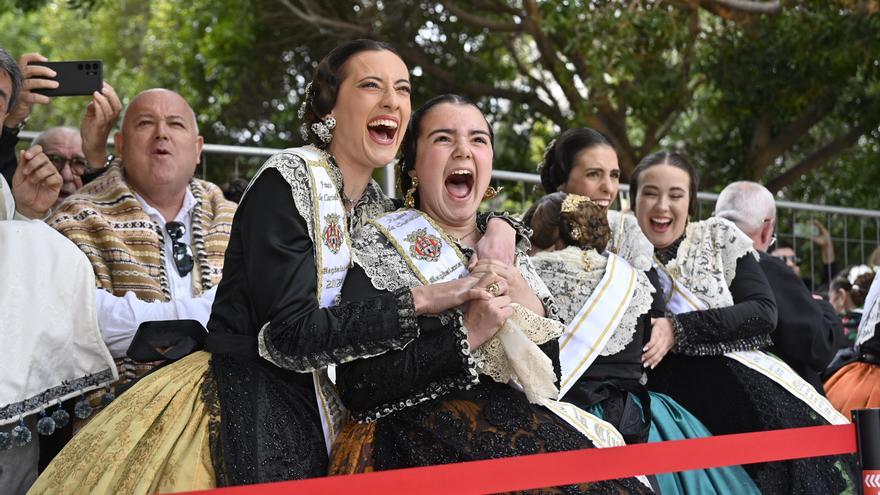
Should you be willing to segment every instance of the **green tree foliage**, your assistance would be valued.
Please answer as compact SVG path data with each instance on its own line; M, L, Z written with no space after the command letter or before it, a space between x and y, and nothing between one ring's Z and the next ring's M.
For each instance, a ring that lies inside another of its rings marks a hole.
M63 2L31 0L0 16L6 47L15 52L39 50L53 59L103 58L109 80L126 99L151 85L175 88L193 103L208 142L284 147L299 144L296 114L303 88L319 58L341 41L364 36L386 40L397 46L413 72L415 106L436 93L455 91L478 100L498 130L496 168L533 172L549 140L565 127L589 125L609 134L617 149L625 176L645 154L664 146L682 150L692 157L706 177L704 187L717 190L731 179L758 179L791 199L878 208L880 199L862 179L880 158L880 19L877 2L862 0L683 0L677 1L537 0L355 0L351 2L324 2L316 0L156 0L149 2L78 0ZM38 125L77 121L86 100L70 98L34 115ZM214 167L224 160L211 157L212 179L223 181L232 167ZM246 174L259 161L237 161ZM532 193L522 186L512 191L512 199Z

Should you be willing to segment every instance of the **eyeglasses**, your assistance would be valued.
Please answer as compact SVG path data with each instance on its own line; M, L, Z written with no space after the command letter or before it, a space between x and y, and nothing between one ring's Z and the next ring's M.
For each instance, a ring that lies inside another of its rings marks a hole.
M166 223L165 228L172 241L172 251L174 260L177 270L181 277L184 277L191 272L194 266L194 260L192 251L189 245L184 242L183 238L186 232L186 227L182 222L173 221Z
M51 153L46 153L47 158L48 158L60 173L68 163L69 164L72 172L77 175L83 175L87 169L88 163L84 157L75 156L70 158Z
M795 255L776 255L773 257L775 257L787 263L791 263L795 265L800 265L801 261L801 259Z

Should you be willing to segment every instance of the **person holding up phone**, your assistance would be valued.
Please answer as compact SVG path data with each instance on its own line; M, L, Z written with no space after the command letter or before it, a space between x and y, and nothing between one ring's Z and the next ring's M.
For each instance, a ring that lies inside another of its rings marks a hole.
M7 178L0 179L0 218L21 219L43 218L57 198L62 184L61 178L39 146L34 146L21 153L21 165L11 175L7 184ZM0 47L0 120L6 121L9 117L11 110L16 108L22 93L22 74L19 67L8 53ZM6 134L0 128L0 139ZM15 160L14 146L11 151ZM8 189L12 184L12 192Z
M96 171L104 169L108 160L107 139L121 111L122 105L114 89L104 81L101 90L92 93L92 101L88 104L79 128L47 128L31 145L40 145L62 176L63 184L59 197L53 206L57 207L64 199L78 190ZM3 122L4 131L0 141L0 170L10 183L19 163L15 151L18 140L18 135L37 104L44 105L51 103L53 98L42 93L46 91L59 91L66 94L61 86L64 82L52 68L40 63L48 63L46 58L38 53L28 53L21 57L18 64L24 77L20 98Z

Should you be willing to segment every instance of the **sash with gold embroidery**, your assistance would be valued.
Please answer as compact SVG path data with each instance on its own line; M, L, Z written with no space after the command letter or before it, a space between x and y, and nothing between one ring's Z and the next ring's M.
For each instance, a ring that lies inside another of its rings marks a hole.
M560 339L560 361L562 373L560 396L564 397L566 393L577 381L600 354L618 326L634 294L637 272L623 259L610 252L608 262L604 275L584 305L572 319Z
M762 351L753 350L724 353L724 356L734 360L774 381L807 405L831 424L848 424L850 421L837 411L826 398L817 393L813 387L802 378L781 359ZM657 270L660 282L667 300L667 309L675 314L709 309L707 305L695 295L686 287L679 283L669 274L663 270Z
M402 209L370 221L388 240L422 284L428 284L455 280L468 274L465 257L446 234L439 229L432 220L418 210ZM546 400L541 404L590 439L596 447L601 448L625 445L622 435L610 424L569 403L552 400ZM642 477L637 478L647 485L647 480ZM630 282L630 298L632 294L632 286L634 282Z
M317 280L317 296L320 307L325 308L338 304L341 293L341 289L351 261L350 242L349 232L345 223L346 213L336 185L327 169L331 166L322 151L309 147L286 150L301 158L306 163L310 179L311 199L313 205L311 222L313 226ZM333 443L346 418L347 413L329 376L334 370L326 368L313 371L313 379L316 392L316 400L321 419L326 447L329 455Z

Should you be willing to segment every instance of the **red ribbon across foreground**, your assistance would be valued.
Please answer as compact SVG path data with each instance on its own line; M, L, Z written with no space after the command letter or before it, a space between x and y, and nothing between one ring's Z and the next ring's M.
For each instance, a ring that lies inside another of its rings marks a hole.
M192 493L207 495L252 495L355 493L362 494L412 493L429 494L473 494L503 492L635 476L743 464L851 453L857 452L855 425L843 425L800 428L633 445L613 448L591 449L378 472L226 488Z

